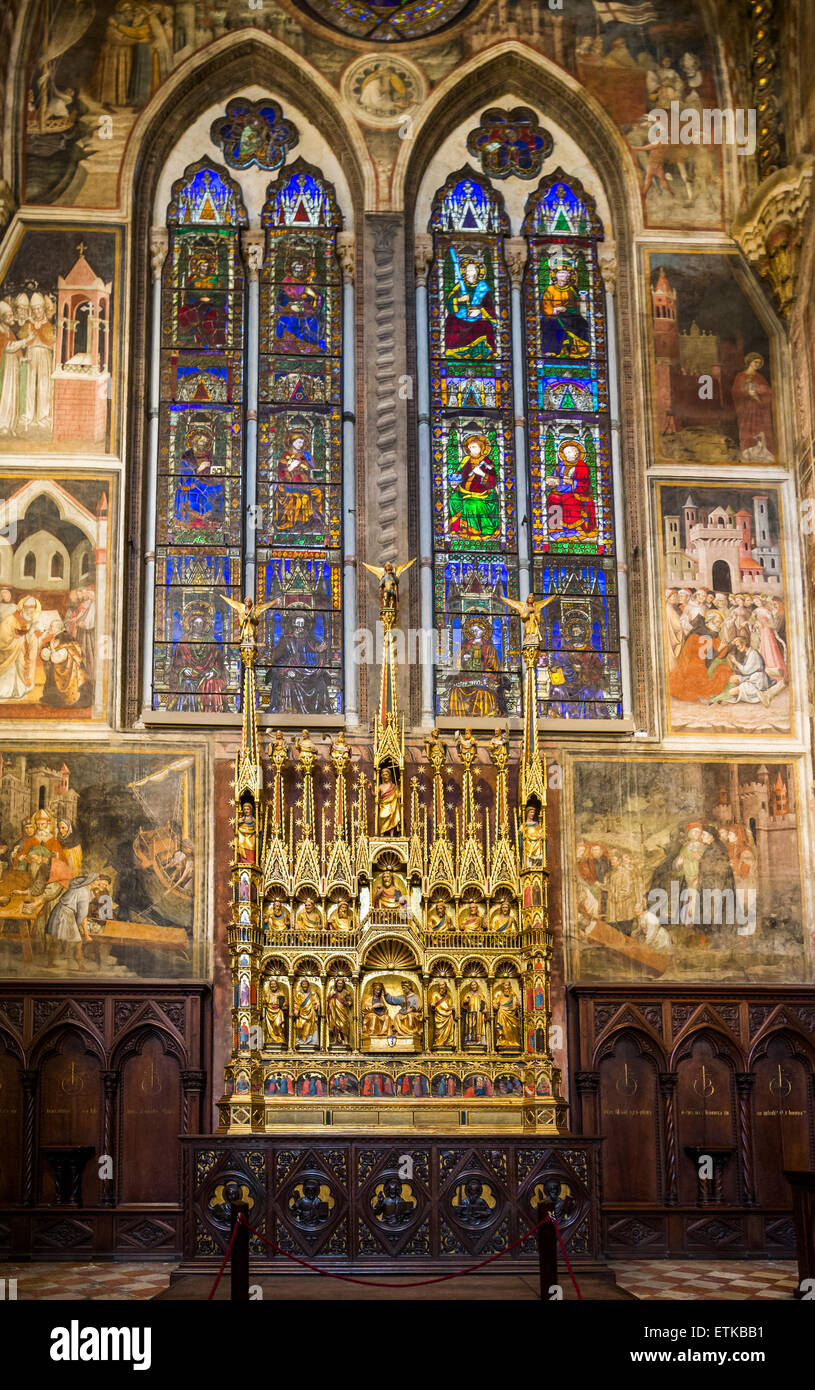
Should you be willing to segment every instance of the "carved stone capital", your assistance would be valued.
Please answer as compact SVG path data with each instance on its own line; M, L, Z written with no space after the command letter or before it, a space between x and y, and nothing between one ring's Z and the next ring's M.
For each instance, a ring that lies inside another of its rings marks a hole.
M606 290L613 295L616 291L617 275L618 268L616 246L614 242L608 241L602 245L598 247L598 262L600 271Z
M354 278L356 255L356 246L354 232L340 232L337 237L337 253L343 275L346 280L353 282Z
M747 208L736 217L731 228L731 233L746 257L769 286L780 314L787 318L795 301L804 227L810 200L815 156L803 153L790 165L773 173L761 184Z
M505 259L513 288L520 289L527 257L527 241L523 238L507 238L504 243Z
M418 233L415 238L414 249L416 284L426 284L428 273L433 257L433 243L432 236L427 233Z
M169 234L167 228L153 228L150 233L150 251L152 276L154 280L159 280L167 254L169 245Z
M247 270L248 277L251 282L256 280L262 265L265 247L265 233L259 229L241 231L241 247Z

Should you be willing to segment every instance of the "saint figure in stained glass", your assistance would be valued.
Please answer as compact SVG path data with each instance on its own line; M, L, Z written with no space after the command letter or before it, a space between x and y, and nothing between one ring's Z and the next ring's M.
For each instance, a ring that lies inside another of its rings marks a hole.
M477 361L490 358L494 355L496 346L495 335L496 307L485 258L478 255L469 255L461 261L456 245L450 245L445 263L445 292L446 314L444 331L445 353L462 361Z

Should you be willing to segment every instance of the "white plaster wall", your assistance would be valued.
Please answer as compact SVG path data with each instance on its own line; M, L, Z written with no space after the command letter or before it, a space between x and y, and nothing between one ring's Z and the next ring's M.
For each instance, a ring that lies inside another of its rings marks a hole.
M579 180L595 200L598 213L608 236L612 234L611 216L607 198L599 177L578 144L544 113L541 108L527 102L554 141L553 151L544 161L540 177L523 181L515 177L492 181L494 187L503 195L513 235L519 235L527 200L542 178L559 167L566 173ZM444 141L425 170L419 188L415 213L415 227L418 232L427 231L433 197L452 172L466 165L480 172L480 160L469 153L466 146L467 136L478 124L482 106L478 106ZM520 105L515 93L505 93L488 104L510 110Z
M287 165L301 158L317 167L328 182L333 183L346 230L353 229L353 207L347 180L337 159L325 137L288 99L284 99L269 88L253 84L232 93L229 97L206 108L192 125L185 130L171 151L160 176L153 208L152 224L156 229L164 226L173 183L181 177L188 166L206 157L226 167L230 175L240 184L251 227L260 227L260 216L269 183L278 179L280 170L270 171L253 167L247 170L236 170L225 164L220 146L211 138L210 129L213 122L224 115L227 101L240 96L256 101L270 96L281 103L285 118L293 122L299 133L299 142L288 152Z

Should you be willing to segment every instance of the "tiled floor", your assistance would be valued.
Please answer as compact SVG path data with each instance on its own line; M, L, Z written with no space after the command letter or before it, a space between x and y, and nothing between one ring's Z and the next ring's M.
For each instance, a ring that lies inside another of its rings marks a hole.
M619 1261L612 1265L619 1286L642 1300L779 1300L791 1298L797 1282L797 1265L793 1262L725 1261ZM151 1261L122 1263L0 1263L0 1279L17 1279L16 1297L21 1300L101 1300L117 1299L148 1300L168 1287L173 1263ZM6 1284L6 1295L12 1292Z
M797 1283L797 1264L792 1261L687 1261L674 1260L644 1261L615 1261L613 1267L619 1284L641 1300L778 1300L791 1298Z

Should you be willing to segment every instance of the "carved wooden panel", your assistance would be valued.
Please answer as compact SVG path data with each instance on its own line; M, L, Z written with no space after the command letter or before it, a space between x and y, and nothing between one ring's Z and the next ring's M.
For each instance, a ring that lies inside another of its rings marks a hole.
M152 1203L178 1201L180 1152L179 1137L182 1125L180 1068L177 1059L165 1051L158 1037L146 1036L140 1051L129 1056L122 1067L119 1169L120 1173L119 1200L123 1203Z
M606 1136L603 1150L602 1241L611 1257L691 1255L790 1257L793 1250L790 1189L783 1176L783 1168L808 1170L815 1165L815 1007L808 987L573 986L567 999L570 1024L570 1122L580 1131ZM639 1109L636 1098L644 1084L643 1061L656 1076L657 1095L652 1128L634 1131L641 1117L619 1112ZM698 1155L709 1151L718 1173L706 1190L700 1186ZM634 1098L621 1102L620 1089L632 1092Z
M653 1059L643 1055L630 1038L623 1036L615 1046L613 1054L603 1059L599 1065L600 1130L605 1136L603 1175L603 1195L606 1202L624 1201L657 1202L659 1198L658 1169L653 1160L655 1137L659 1129L659 1103L657 1070Z
M0 1039L0 1204L15 1202L20 1199L22 1166L21 1155L23 1115L23 1102L19 1059L10 1051L4 1049Z
M541 1200L552 1201L569 1260L584 1267L596 1265L600 1255L598 1215L599 1142L574 1136L514 1138L491 1134L474 1141L418 1135L351 1137L322 1132L306 1139L265 1136L218 1136L183 1139L186 1165L185 1271L217 1268L229 1238L228 1184L234 1183L249 1206L249 1225L282 1251L337 1268L391 1271L397 1255L401 1270L449 1270L499 1251L537 1224ZM287 1272L285 1254L275 1253L253 1234L249 1251L258 1271ZM537 1268L537 1242L531 1239L523 1242L501 1262L501 1270Z
M760 1204L770 1206L789 1206L789 1187L782 1175L784 1169L806 1171L813 1167L813 1151L811 1137L811 1074L801 1059L793 1054L787 1041L777 1037L768 1046L766 1056L757 1059L754 1066L755 1078L753 1098L755 1163L757 1178L757 1192Z
M0 1247L42 1258L92 1250L97 1256L118 1251L147 1258L156 1250L172 1256L180 1250L183 1163L178 1134L198 1132L209 1109L209 987L202 984L110 984L102 987L81 983L39 983L35 986L7 983L0 994ZM54 1206L55 1188L51 1163L42 1151L48 1145L89 1145L95 1150L84 1171L81 1209ZM113 1179L100 1179L98 1157L107 1151L113 1159Z
M68 1030L61 1037L54 1051L46 1059L41 1070L39 1147L87 1145L93 1148L94 1156L85 1167L82 1185L82 1203L94 1203L99 1197L98 1166L94 1158L102 1153L101 1061L74 1030ZM38 1188L42 1201L49 1203L56 1199L52 1166L41 1153L40 1158Z

